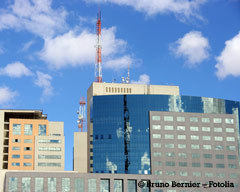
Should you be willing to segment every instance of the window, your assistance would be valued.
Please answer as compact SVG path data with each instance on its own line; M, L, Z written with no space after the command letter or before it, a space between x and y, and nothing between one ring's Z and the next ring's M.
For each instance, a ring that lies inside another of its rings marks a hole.
M165 134L165 139L174 139L174 135L169 134Z
M230 133L234 133L234 128L226 128L226 132Z
M212 168L213 166L213 164L211 163L204 163L204 167L208 168Z
M173 152L167 152L166 155L168 157L175 157L175 153Z
M206 141L209 140L211 140L211 136L202 136L202 139Z
M237 169L237 165L235 164L229 164L228 167L233 169Z
M203 149L210 150L211 150L211 145L203 145Z
M201 172L192 172L192 175L196 177L200 177L201 176Z
M164 128L166 130L174 130L173 126L169 125L165 125Z
M218 150L223 150L224 148L224 146L220 145L215 146L215 149Z
M56 192L56 178L48 178L48 192Z
M216 136L214 137L215 141L223 141L223 137L220 137Z
M44 182L44 178L37 177L36 179L35 177L35 192L43 192L44 191L44 187L43 189L44 185L43 186Z
M210 123L210 119L208 118L203 118L201 119L203 123Z
M177 117L177 121L180 122L185 122L185 117Z
M20 155L18 154L13 154L12 157L14 159L19 159L20 157Z
M192 163L192 167L200 167L200 163Z
M188 176L188 172L184 171L180 171L179 174L181 176Z
M187 167L187 162L179 162L179 166L183 167Z
M39 138L38 143L61 143L61 140L57 140L51 139L52 140L46 139L40 139Z
M202 127L202 131L205 132L210 132L210 127Z
M32 155L24 155L24 159L32 159Z
M155 130L160 130L161 128L161 126L159 125L152 125L152 129Z
M153 162L155 166L162 166L162 162L158 161L155 161Z
M31 184L31 178L29 177L22 177L22 191L25 192L30 192Z
M195 144L191 144L191 149L200 149L200 146Z
M237 159L237 156L235 155L228 155L228 159L230 160Z
M30 139L24 139L24 143L32 143L32 140Z
M181 149L182 149L186 148L186 144L178 144L178 148Z
M214 132L222 132L222 128L214 128Z
M32 165L32 163L23 163L23 166L26 167L31 167Z
M84 192L84 179L78 178L77 178L75 180L75 186L74 184L75 190L74 192Z
M14 162L13 161L12 166L16 167L14 166L19 167L20 165L20 163L18 162Z
M32 124L25 124L24 127L24 135L32 135Z
M199 140L199 136L195 135L191 135L191 140Z
M226 137L226 141L234 142L235 140L235 138L233 137Z
M225 168L225 165L223 164L216 164L216 168Z
M97 191L96 188L96 179L88 179L88 192L96 192Z
M208 178L213 177L213 173L210 173L206 172L205 175L205 177L210 177Z
M24 147L24 151L32 151L32 147Z
M225 174L223 173L216 173L216 177L219 178L224 178L225 176Z
M238 178L238 174L232 173L230 174L229 174L231 179L237 179Z
M164 116L164 121L173 121L173 116Z
M187 154L185 153L178 153L178 157L183 158L187 158Z
M203 154L204 159L205 158L209 158L208 159L212 158L212 154Z
M198 131L199 130L198 127L195 127L191 126L190 129L192 131Z
M185 131L185 126L177 126L177 130L180 131Z
M152 120L155 121L160 121L160 116L152 116Z
M213 121L215 123L222 123L222 119L220 118L214 118Z
M69 192L70 190L70 178L62 178L62 191L65 192Z
M174 171L166 171L166 175L171 176L177 175L176 174L176 172Z
M128 191L131 192L137 192L137 181L135 180L128 180Z
M39 124L38 127L38 135L41 136L46 136L46 125L43 125Z
M45 167L61 167L61 163L38 163L38 166Z
M39 147L38 150L41 151L61 151L61 148L59 147Z
M38 155L38 159L61 159L61 155Z
M12 147L12 150L15 151L19 151L20 149L20 147L17 147L16 146Z
M196 117L190 117L190 122L198 122L198 118Z
M154 152L153 155L155 157L161 157L161 152Z
M20 143L20 139L13 139L12 142L15 143Z
M231 151L236 151L236 146L227 146L227 149Z
M153 148L161 148L161 143L153 143Z
M159 134L152 134L153 139L157 139L161 138L161 135Z
M226 124L234 124L234 119L226 118L225 121Z
M123 192L123 180L114 180L114 192Z
M185 140L186 139L186 135L179 135L176 137L180 140Z
M200 158L200 154L194 153L192 154L192 158L196 158L194 159L199 158Z
M165 148L174 148L174 144L170 144L172 143L168 144L165 144Z
M154 171L154 175L162 175L162 171L156 170L158 171Z
M17 192L18 188L18 178L16 177L9 177L9 192Z
M11 134L16 135L21 135L21 124L13 124L13 133Z

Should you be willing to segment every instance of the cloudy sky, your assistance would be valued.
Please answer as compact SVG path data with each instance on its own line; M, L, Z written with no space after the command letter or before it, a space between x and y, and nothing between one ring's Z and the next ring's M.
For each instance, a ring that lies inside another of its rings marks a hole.
M76 113L80 96L86 96L86 92L94 78L94 71L96 34L95 30L96 16L99 5L102 11L103 82L111 82L115 79L119 83L122 76L126 76L128 64L130 65L131 80L135 83L144 83L170 85L178 85L182 95L187 95L213 97L240 101L240 0L120 0L60 0L56 1L48 0L1 0L0 5L0 107L18 109L43 109L50 121L64 121L65 125L66 147L66 170L72 170L73 131L77 131Z

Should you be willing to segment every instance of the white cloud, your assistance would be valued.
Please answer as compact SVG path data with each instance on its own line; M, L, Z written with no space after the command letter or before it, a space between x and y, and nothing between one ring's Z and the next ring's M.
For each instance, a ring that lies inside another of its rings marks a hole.
M63 8L54 10L51 7L52 0L14 0L13 4L12 4L5 10L0 10L0 30L6 29L10 29L12 28L16 30L26 30L43 38L51 37L58 31L63 31L66 27L65 20L67 13Z
M68 66L76 66L90 64L95 64L95 59L96 47L95 49L96 41L96 33L91 33L85 30L78 35L76 31L71 31L55 38L51 39L46 39L45 44L43 50L39 54L40 58L49 64L49 67L52 68L59 69ZM121 39L117 39L115 35L116 30L115 26L110 28L102 30L102 56L106 58L111 55L112 57L117 53L125 51L127 43Z
M234 77L240 76L240 31L236 36L229 40L225 42L225 47L221 53L221 55L216 58L216 59L218 63L214 66L217 68L217 72L216 73L219 78L222 79L229 75L231 75L236 76Z
M2 68L0 68L0 75L5 75L10 77L17 78L24 76L31 76L32 74L32 73L23 63L19 62L15 62L15 63L8 64L6 67Z
M106 61L106 63L104 63L104 67L107 68L115 70L124 69L128 68L128 65L131 66L133 62L133 60L131 56L130 55L126 55L124 56L110 60Z
M134 9L138 11L143 12L150 16L152 15L159 14L167 13L171 12L175 14L183 16L189 18L190 16L194 16L200 18L198 14L198 10L201 5L203 4L208 0L84 0L87 2L104 3L114 3L118 5L124 5L133 7Z
M27 51L34 43L34 41L32 40L28 42L23 45L22 50L23 51Z
M143 74L139 76L139 80L137 81L131 81L131 83L136 84L149 84L150 82L150 78L147 74Z
M53 88L51 84L52 77L50 75L42 73L42 72L37 71L36 74L37 74L37 78L34 83L39 87L43 89L43 96L41 100L43 101L45 98L53 95Z
M186 63L189 67L193 67L200 63L209 57L209 53L208 53L210 46L207 38L203 37L201 32L197 31L192 31L184 35L184 37L177 40L174 44L170 46L170 50L172 50L175 54L176 56L180 56L184 57L187 61L187 63Z
M1 87L0 88L0 105L6 106L7 105L14 100L14 98L19 94L15 91L13 91L8 88L9 87L3 86Z

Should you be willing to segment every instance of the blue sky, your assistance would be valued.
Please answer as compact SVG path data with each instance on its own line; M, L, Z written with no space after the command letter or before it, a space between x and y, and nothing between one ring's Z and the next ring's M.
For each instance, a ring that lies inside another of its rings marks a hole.
M66 147L66 157L65 170L72 170L73 132L77 131L77 117L78 103L80 96L86 96L87 89L94 79L94 69L96 36L95 30L96 16L99 3L102 11L103 82L112 82L114 78L119 83L122 76L126 76L128 64L130 64L131 81L135 83L144 83L170 85L178 85L182 95L205 96L240 101L240 0L147 0L60 0L56 1L46 0L2 0L0 4L0 107L18 109L43 109L44 113L48 114L48 119L52 121L64 121L65 125Z

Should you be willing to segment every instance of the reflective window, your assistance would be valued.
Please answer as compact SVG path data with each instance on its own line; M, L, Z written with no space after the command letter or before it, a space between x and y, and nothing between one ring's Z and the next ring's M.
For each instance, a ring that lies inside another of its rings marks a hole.
M186 135L179 135L176 137L180 140L185 140L186 139Z
M168 143L170 144L165 144L165 148L174 148L174 144Z
M202 118L202 122L205 123L210 123L210 119L208 118Z
M32 191L30 190L31 186L31 178L29 177L22 177L22 192L28 192Z
M238 174L234 173L233 173L229 174L229 175L231 179L235 179L238 178Z
M177 117L177 121L180 122L185 122L185 117Z
M212 168L213 166L213 164L211 163L204 163L204 167L208 168Z
M223 150L224 148L224 146L220 145L215 146L215 149L218 150Z
M211 140L211 136L202 136L202 139L205 140Z
M8 188L9 192L17 192L18 188L18 178L16 177L9 177L9 190Z
M96 192L97 191L96 188L96 179L88 179L88 192Z
M188 172L184 171L180 171L179 174L181 176L188 176Z
M226 124L234 124L234 119L226 118L225 121Z
M211 150L211 145L203 145L203 149L210 150Z
M236 146L227 146L227 149L231 151L236 151Z
M225 165L223 164L216 164L216 168L225 168Z
M174 135L169 134L165 134L165 139L174 139Z
M74 187L74 189L75 187L74 192L84 192L84 179L80 178L76 178L75 180Z
M32 140L30 139L24 139L24 143L32 143Z
M187 162L179 162L179 166L183 167L187 167Z
M13 133L11 134L16 135L21 135L21 124L13 124Z
M166 175L171 176L177 175L176 174L176 172L174 171L166 171Z
M223 141L223 137L216 136L214 137L215 141Z
M183 158L187 158L187 154L185 153L178 153L178 157Z
M214 132L222 132L222 128L214 128Z
M20 139L13 139L12 142L15 143L20 143Z
M45 192L43 191L44 187L44 178L37 177L36 179L35 177L35 192Z
M185 126L177 126L177 130L180 131L185 131Z
M198 131L199 130L198 127L195 127L191 126L190 129L192 131Z
M215 123L222 123L222 119L220 118L214 118L213 121Z
M192 175L196 177L200 177L201 176L201 172L192 172Z
M216 177L219 178L224 178L225 176L225 174L223 173L216 173Z
M198 118L196 117L190 117L190 122L198 122Z
M12 147L12 150L15 151L19 151L20 149L20 147L17 147L16 146Z
M70 190L70 178L62 178L62 192L69 192Z
M164 128L166 130L174 130L174 127L170 125L165 125Z
M32 135L32 124L25 124L24 127L24 135Z
M155 130L160 130L161 128L161 126L159 125L152 125L152 129Z
M192 158L200 158L200 154L196 153L192 153Z
M48 178L48 192L56 192L56 178Z
M191 149L200 149L200 146L196 144L191 144Z
M210 127L202 127L202 131L205 132L210 132Z
M191 140L199 140L199 136L195 135L191 135Z
M161 138L161 135L159 134L152 134L153 139L157 139Z
M152 116L152 120L155 121L160 121L160 116Z
M43 125L39 124L38 127L38 135L41 136L46 136L46 125Z
M61 148L59 147L39 147L38 150L41 151L61 151Z
M228 159L230 160L235 159L237 159L237 156L235 155L228 155Z
M24 151L32 151L32 147L24 147Z
M155 157L161 157L161 152L154 152L153 155Z
M19 167L20 165L20 163L18 162L14 162L13 161L12 166L16 166Z
M173 121L173 117L171 116L164 116L164 121Z
M24 168L25 167L29 167L32 166L32 163L23 163Z
M12 157L14 159L19 159L20 157L20 155L18 154L13 154Z
M200 167L200 163L192 163L192 167Z
M61 159L61 155L38 155L38 159Z
M137 192L137 181L135 180L128 180L128 192Z
M158 170L156 170L155 172L154 170L154 175L162 175L163 172Z
M109 192L110 190L110 180L108 179L101 179L100 182L100 192Z
M204 159L205 158L209 158L207 159L212 158L212 154L203 154Z
M216 154L216 159L224 159L224 155L222 154Z
M166 155L168 157L175 157L175 153L173 152L167 152Z
M237 167L237 165L235 164L229 164L228 167L234 169L238 168Z
M233 137L226 137L226 141L234 142L235 140L235 138Z
M153 164L156 166L162 166L162 162L158 161L154 161Z
M186 144L178 144L178 148L181 149L182 149L186 148Z
M233 133L234 133L234 128L226 128L226 132Z
M114 192L123 192L123 180L114 180Z
M24 155L24 159L32 159L32 155Z
M52 140L46 139L40 139L39 138L38 143L61 143L61 140L57 140L51 139Z
M38 166L45 167L61 167L61 163L38 163Z
M161 143L153 143L153 148L161 148Z
M205 175L205 177L213 177L213 173L210 173L206 172Z

